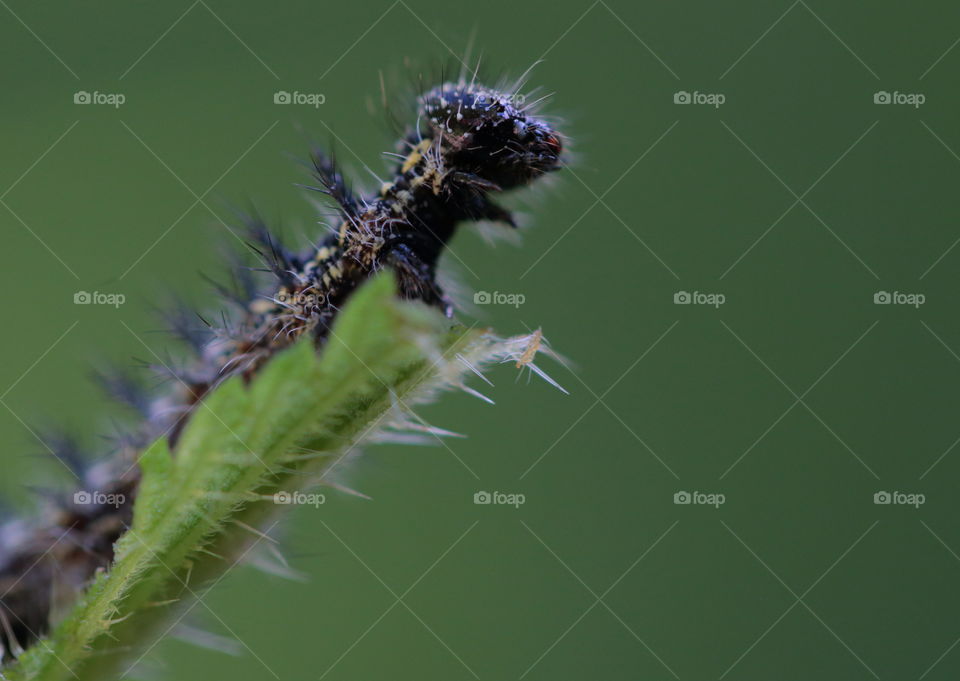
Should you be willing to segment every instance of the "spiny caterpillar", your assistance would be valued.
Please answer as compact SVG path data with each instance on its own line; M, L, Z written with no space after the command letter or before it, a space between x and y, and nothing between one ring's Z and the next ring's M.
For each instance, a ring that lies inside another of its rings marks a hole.
M244 218L252 247L273 277L267 289L259 289L248 269L236 268L234 286L219 288L241 311L241 319L197 330L193 315L182 311L169 317L171 328L195 349L197 358L187 370L175 372L176 389L162 399L146 399L136 382L120 372L104 374L101 381L112 395L137 408L144 418L140 428L117 444L117 453L90 469L76 468L85 490L99 490L97 499L71 497L54 499L40 519L12 521L0 526L0 664L14 659L46 633L99 571L108 569L114 556L114 544L129 526L141 476L136 461L148 443L165 436L175 456L177 440L198 404L228 377L239 375L249 382L275 354L306 336L319 348L325 343L340 309L359 286L383 269L394 271L400 297L440 308L450 318L454 308L436 281L438 259L461 221L496 221L514 227L513 215L491 199L494 194L526 185L561 166L562 138L529 107L517 106L513 96L460 79L428 90L418 97L418 118L399 144L400 157L392 179L370 197L355 196L329 157L316 151L310 156L318 190L333 200L339 217L331 233L306 254L288 251L257 216ZM517 353L518 366L529 364L542 339L538 331L530 345ZM77 460L71 442L54 448L65 461Z

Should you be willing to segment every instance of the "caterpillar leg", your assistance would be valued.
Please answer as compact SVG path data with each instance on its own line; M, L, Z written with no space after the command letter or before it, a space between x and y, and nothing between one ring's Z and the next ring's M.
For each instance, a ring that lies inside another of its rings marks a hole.
M430 305L440 307L448 318L453 318L453 307L452 302L442 291L436 281L434 272L431 266L419 257L411 247L405 244L398 244L392 247L382 262L393 268L397 275L400 296L405 299L420 300Z

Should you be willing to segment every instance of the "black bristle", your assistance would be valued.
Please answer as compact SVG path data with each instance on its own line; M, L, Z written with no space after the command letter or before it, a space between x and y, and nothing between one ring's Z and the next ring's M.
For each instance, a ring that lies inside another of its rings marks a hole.
M159 315L164 322L166 330L174 336L185 343L195 354L200 355L211 338L211 334L207 325L199 322L199 314L185 301L175 297L171 302L159 309Z
M221 298L230 303L241 306L245 306L250 300L250 296L248 296L244 290L237 286L235 281L228 285L222 284L204 273L200 273L201 278L209 284L217 293Z
M296 285L297 280L293 272L300 268L300 259L290 251L285 248L277 236L272 232L259 215L255 213L241 216L245 224L247 234L251 241L246 244L258 256L265 266L264 268L253 268L253 271L264 271L272 273L283 286L291 287Z
M196 370L183 366L182 362L176 360L166 352L164 357L158 359L150 360L139 358L133 358L138 365L144 368L159 379L161 383L168 383L172 382L177 385L185 384L189 385L196 380L202 380Z
M249 267L249 258L246 250L241 250L232 245L222 248L222 256L227 264L228 282L222 283L206 275L201 274L202 278L215 289L220 296L229 302L244 308L257 296L258 287Z
M149 444L149 438L145 434L136 432L115 422L111 422L112 430L108 433L102 433L98 437L109 444L114 451L129 450L137 450L141 449Z
M354 220L359 216L358 202L339 171L338 171L334 157L328 155L315 146L311 151L310 157L314 176L321 184L321 188L313 187L308 188L327 194L335 201L346 218Z
M135 376L134 372L117 367L104 366L97 369L93 372L94 380L108 397L133 409L142 416L149 415L151 398L146 388L140 380Z
M67 466L78 478L83 476L87 463L90 458L80 444L76 436L68 432L63 426L51 426L44 428L36 428L32 429L42 444L41 453L54 457Z

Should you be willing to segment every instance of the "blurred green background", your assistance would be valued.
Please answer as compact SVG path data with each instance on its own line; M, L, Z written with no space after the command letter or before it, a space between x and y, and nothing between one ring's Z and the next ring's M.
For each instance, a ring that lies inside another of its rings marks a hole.
M574 373L540 362L571 393L569 397L504 365L492 373L494 407L459 393L420 412L431 423L470 435L445 447L372 446L351 466L346 480L372 501L330 492L323 507L295 509L288 521L284 552L309 581L298 584L239 568L205 597L199 624L243 643L236 658L165 639L147 659L169 679L954 679L960 675L960 517L958 513L960 329L957 313L958 239L960 8L956 3L700 2L487 2L464 5L407 0L364 3L142 2L63 3L4 0L0 9L3 280L6 306L0 373L3 496L16 508L33 506L26 485L67 485L68 477L30 434L37 423L64 422L100 447L96 434L121 413L105 404L86 376L94 359L146 358L171 346L149 311L171 289L204 306L214 298L197 273L219 274L230 206L253 202L303 243L320 232L315 211L294 185L306 176L288 157L305 155L308 137L331 141L359 184L376 185L363 163L382 175L393 141L379 108L380 70L395 90L463 54L472 32L488 73L518 75L542 57L529 82L555 94L549 104L577 154L547 190L516 198L530 216L522 246L489 246L468 227L453 244L465 289L524 294L523 306L481 306L482 319L506 334L540 326L554 346L577 364ZM79 290L124 294L122 307L73 305ZM480 490L525 494L521 508L472 503ZM324 94L320 107L273 104L276 91ZM674 503L678 492L724 495L722 506ZM73 103L80 92L124 95L122 106ZM873 503L877 492L923 495L923 505ZM877 292L900 293L891 304L874 304ZM680 291L697 300L675 305Z

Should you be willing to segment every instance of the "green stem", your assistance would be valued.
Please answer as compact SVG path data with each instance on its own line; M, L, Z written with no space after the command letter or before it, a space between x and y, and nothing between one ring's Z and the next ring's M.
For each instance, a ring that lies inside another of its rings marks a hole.
M253 531L281 508L270 502L273 494L331 469L347 450L357 445L398 404L413 403L460 377L466 367L456 356L472 356L478 365L491 353L491 339L476 332L451 332L436 311L397 301L390 276L382 276L359 291L341 315L323 352L318 356L308 342L301 343L273 358L248 387L239 376L224 383L197 408L172 455L161 438L141 455L142 483L135 503L133 524L115 546L115 561L109 571L97 577L62 623L45 639L32 647L6 674L11 681L58 681L112 678L125 671L170 628L175 617L196 602L196 585L220 578L264 537Z

